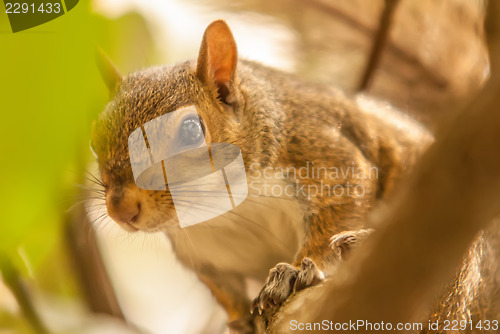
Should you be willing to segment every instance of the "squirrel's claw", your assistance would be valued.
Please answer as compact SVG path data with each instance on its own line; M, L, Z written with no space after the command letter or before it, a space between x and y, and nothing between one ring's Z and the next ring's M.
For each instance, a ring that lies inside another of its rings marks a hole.
M315 285L320 283L325 279L325 275L322 271L318 269L315 263L310 258L306 257L302 260L301 269L298 274L295 282L293 288L293 292L297 292L304 289Z
M280 263L271 269L268 277L264 286L252 303L251 311L252 315L256 310L260 315L269 310L274 310L278 307L293 293L316 284L324 280L325 276L316 266L312 260L306 257L302 261L301 268L298 269L287 263Z
M287 263L280 263L270 270L269 275L263 287L256 298L252 301L251 311L252 315L256 311L261 315L267 310L279 306L282 302L286 300L292 291L299 271L294 267Z

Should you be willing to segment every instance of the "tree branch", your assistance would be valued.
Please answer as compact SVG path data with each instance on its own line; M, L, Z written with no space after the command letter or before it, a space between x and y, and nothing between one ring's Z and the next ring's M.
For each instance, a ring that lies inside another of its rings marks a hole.
M363 73L360 83L358 87L358 91L363 91L367 89L373 79L374 72L377 68L384 49L387 43L388 38L393 16L396 8L400 0L386 0L384 9L381 16L378 30L372 45L372 48L369 55L367 64Z
M21 310L31 326L36 333L42 334L49 333L45 326L35 308L28 290L23 281L20 274L7 256L0 254L0 267L2 271L2 277L5 284L10 290L14 296Z
M353 254L352 260L342 264L337 275L322 285L305 291L292 297L281 309L269 326L268 333L290 333L290 321L307 322L320 322L326 319L339 323L360 319L375 323L381 322L404 323L424 320L435 301L435 297L450 280L460 265L465 254L480 230L485 228L500 211L500 114L497 109L500 102L500 75L499 71L500 51L499 29L500 4L490 0L486 23L491 63L491 77L481 93L452 120L442 127L435 144L425 153L408 182L400 187L385 212L380 212L371 220L378 232Z

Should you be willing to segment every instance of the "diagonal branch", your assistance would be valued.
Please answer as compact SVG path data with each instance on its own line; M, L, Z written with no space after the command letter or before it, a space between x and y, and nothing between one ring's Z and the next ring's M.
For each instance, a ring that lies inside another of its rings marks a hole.
M382 54L387 43L388 38L393 16L399 2L399 0L385 0L385 7L382 13L378 30L376 35L369 55L367 64L357 90L362 91L367 90L373 79L374 73L377 68L381 58Z
M339 274L323 285L300 293L283 307L271 325L270 333L288 333L292 319L302 322L320 322L325 319L340 323L355 319L361 319L374 323L382 321L391 323L419 321L425 318L433 303L435 297L449 281L461 263L463 256L480 230L485 228L500 211L500 115L497 111L500 100L500 28L500 3L490 0L486 23L491 63L491 77L481 93L438 133L437 141L422 158L410 180L400 188L386 212L379 212L375 218L381 226L376 234L339 270Z

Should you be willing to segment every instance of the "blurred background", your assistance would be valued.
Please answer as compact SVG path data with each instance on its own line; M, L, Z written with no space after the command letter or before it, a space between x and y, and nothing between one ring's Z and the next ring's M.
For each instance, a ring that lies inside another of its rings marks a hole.
M0 333L222 333L225 329L225 316L205 287L176 261L168 241L163 235L127 234L106 217L101 195L92 191L92 180L98 173L89 145L91 123L104 108L108 100L108 92L99 75L94 59L95 47L103 48L123 74L153 65L173 63L196 57L204 29L212 20L224 18L233 30L240 57L255 60L311 80L335 85L353 94L359 91L386 2L363 0L95 0L81 2L68 13L50 22L22 32L12 33L4 7L0 6L0 105L2 118L0 136L1 171L0 186L0 273ZM371 80L363 91L395 106L434 129L445 115L453 112L478 91L488 75L488 61L483 39L484 2L477 0L400 0L395 9L386 44Z

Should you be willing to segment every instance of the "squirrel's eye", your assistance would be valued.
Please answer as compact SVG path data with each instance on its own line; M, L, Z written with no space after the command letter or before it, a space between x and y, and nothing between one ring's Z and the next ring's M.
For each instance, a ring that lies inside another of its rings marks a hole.
M181 124L179 128L178 138L180 142L183 146L189 146L197 144L204 138L204 131L202 123L198 117L191 117L184 120Z

